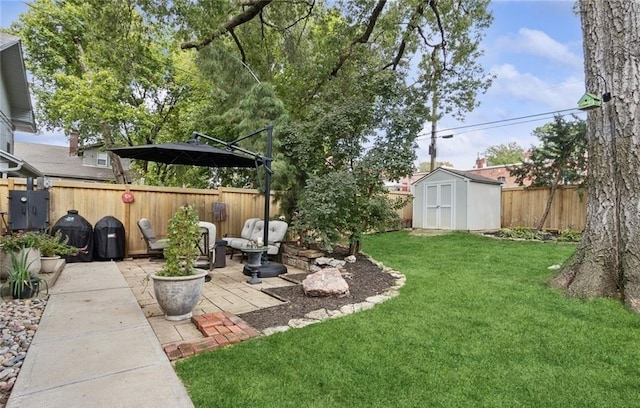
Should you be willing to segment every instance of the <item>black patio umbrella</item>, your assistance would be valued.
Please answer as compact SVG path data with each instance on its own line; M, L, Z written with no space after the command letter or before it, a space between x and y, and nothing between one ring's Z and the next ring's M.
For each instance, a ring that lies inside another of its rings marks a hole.
M228 150L217 148L193 139L186 142L178 142L144 145L109 149L120 157L171 164L190 165L206 167L256 167L262 164L262 157L258 156L253 157Z
M273 125L267 125L266 127L236 140L228 142L197 132L193 132L192 137L189 141L108 149L121 157L170 164L190 165L206 167L255 167L262 166L265 171L265 184L264 235L263 242L268 243L271 186L272 136ZM262 155L237 146L236 144L241 141L257 135L265 131L267 135L267 148L266 155ZM268 262L266 252L263 255L262 265L259 269L259 277L265 277L277 276L287 271L285 266L276 262ZM221 149L198 141L199 137L208 139L226 148ZM250 270L245 268L245 274L251 274Z

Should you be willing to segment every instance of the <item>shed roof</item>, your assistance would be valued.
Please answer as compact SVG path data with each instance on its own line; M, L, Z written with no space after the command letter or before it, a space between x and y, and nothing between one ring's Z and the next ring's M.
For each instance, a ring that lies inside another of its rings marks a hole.
M465 178L471 181L481 183L497 185L503 184L500 181L479 175L473 173L468 171L463 171L449 168L439 167L434 170L434 171L427 174L412 184L415 184L427 178L436 172L444 172L461 177Z

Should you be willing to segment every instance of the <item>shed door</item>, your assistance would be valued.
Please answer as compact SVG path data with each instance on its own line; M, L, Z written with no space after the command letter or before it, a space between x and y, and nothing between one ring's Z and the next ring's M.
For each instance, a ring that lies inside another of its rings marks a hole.
M453 183L439 183L435 184L428 184L425 190L426 216L425 214L426 228L437 229L453 229Z

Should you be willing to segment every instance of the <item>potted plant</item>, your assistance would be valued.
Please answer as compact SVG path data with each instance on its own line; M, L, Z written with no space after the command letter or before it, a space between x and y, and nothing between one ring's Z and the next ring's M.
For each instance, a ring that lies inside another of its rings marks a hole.
M41 269L40 252L38 248L39 234L31 231L27 232L21 231L0 237L0 248L2 249L3 255L1 259L2 265L1 269L4 276L8 275L8 270L12 264L12 259L11 254L14 254L17 259L21 259L24 252L27 254L27 263L32 275L36 278Z
M14 299L24 299L33 297L39 293L40 284L44 283L46 286L46 282L36 276L34 277L30 269L30 265L35 261L32 259L30 260L28 251L10 252L11 264L7 270L8 277L6 282L2 286L1 293L7 288Z
M57 232L52 235L48 233L43 233L39 235L36 245L41 254L41 272L50 273L54 271L59 259L63 256L68 255L72 255L78 253L79 249L68 244L68 237L63 238L62 233L59 229Z
M172 217L168 226L168 243L164 250L165 263L160 271L150 276L154 284L154 292L159 305L165 314L165 320L181 320L191 318L192 310L199 301L203 289L205 277L209 271L195 268L195 261L198 254L197 244L201 236L197 212L189 205L184 205Z

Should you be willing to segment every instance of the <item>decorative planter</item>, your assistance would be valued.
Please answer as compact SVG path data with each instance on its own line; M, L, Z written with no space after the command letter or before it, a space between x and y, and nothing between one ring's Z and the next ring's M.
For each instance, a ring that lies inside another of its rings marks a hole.
M201 269L196 269L196 275L172 277L158 276L154 274L150 275L154 285L154 293L160 307L165 314L165 320L176 321L188 319L192 316L192 310L198 302L202 293L205 277L209 272Z
M9 286L11 294L15 299L27 299L31 298L35 296L39 293L39 289L40 279L31 277L29 285L25 284L20 292L13 284Z
M55 271L55 268L58 262L61 258L61 256L57 255L55 256L43 256L40 258L41 262L41 267L40 272L45 273L51 273Z

